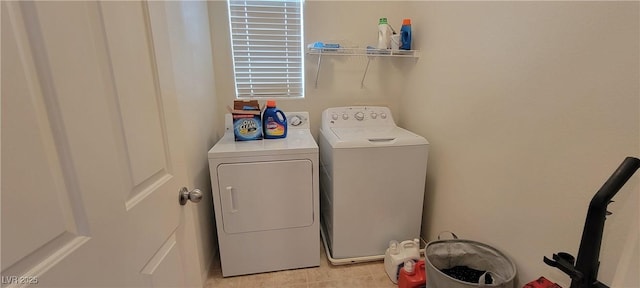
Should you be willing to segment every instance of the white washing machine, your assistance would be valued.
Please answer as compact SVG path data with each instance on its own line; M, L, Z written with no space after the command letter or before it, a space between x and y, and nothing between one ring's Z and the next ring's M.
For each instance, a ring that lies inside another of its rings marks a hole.
M390 240L404 240L420 238L423 202L426 176L428 149L429 142L423 137L397 126L394 121L390 110L386 107L356 106L329 108L323 112L319 138L321 173L320 171L322 234L329 251L331 263L338 264L383 259Z
M234 138L231 117L227 115L225 123L226 131L221 140L208 152L213 198L223 277L306 267L320 266L319 215L319 180L318 147L309 130L308 113L304 112L286 113L288 123L288 134L286 138L236 142Z

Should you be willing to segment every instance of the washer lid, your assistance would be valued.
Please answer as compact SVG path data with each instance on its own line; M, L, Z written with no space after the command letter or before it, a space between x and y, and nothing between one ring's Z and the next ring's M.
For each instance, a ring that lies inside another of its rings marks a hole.
M338 140L334 143L334 147L361 147L384 146L422 145L429 144L425 138L407 130L396 126L388 126L384 127L351 127L331 128L331 130Z
M286 138L278 139L269 139L245 141L235 141L233 132L228 132L208 151L208 159L216 158L231 157L264 156L309 153L318 153L318 147L313 137L308 129L292 129L288 131Z

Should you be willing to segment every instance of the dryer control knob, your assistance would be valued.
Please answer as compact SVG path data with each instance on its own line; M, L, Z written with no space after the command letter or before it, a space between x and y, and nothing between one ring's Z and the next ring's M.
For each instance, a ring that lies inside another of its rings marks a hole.
M345 120L346 120L350 117L349 116L347 113L343 113L342 115L342 119Z
M294 115L290 120L290 124L293 126L298 126L302 124L303 122L302 118L300 116L296 115Z
M376 119L378 115L378 114L374 112L373 111L370 115L372 119Z
M333 120L337 120L338 118L338 114L334 113L333 113L331 117L332 117Z
M360 121L364 120L364 116L365 116L363 112L358 112L354 114L354 116L356 120Z
M387 118L387 114L383 112L383 113L380 114L380 116L382 119L386 119Z

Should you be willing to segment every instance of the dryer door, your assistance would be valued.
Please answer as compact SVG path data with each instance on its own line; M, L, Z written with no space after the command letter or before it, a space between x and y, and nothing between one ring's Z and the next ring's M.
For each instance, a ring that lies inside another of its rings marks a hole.
M313 185L312 162L308 159L296 160L238 163L220 164L217 169L219 184L219 195L222 208L223 227L225 232L230 234L309 226L313 224Z

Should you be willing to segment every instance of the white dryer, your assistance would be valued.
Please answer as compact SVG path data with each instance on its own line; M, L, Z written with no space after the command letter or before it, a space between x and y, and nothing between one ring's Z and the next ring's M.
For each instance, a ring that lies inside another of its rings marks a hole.
M319 141L321 170L320 174L322 233L330 254L330 260L335 264L382 259L390 240L403 240L420 238L423 202L426 176L428 149L428 141L423 137L397 126L394 121L390 110L386 107L356 106L331 108L323 111Z
M223 277L306 267L320 266L319 215L319 180L318 147L309 130L308 113L304 112L286 113L288 121L288 134L286 138L235 142L230 114L226 116L226 133L208 153L214 206L222 270Z

